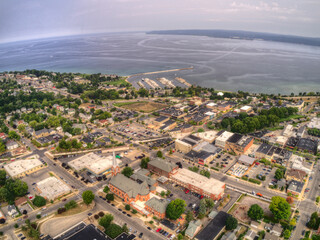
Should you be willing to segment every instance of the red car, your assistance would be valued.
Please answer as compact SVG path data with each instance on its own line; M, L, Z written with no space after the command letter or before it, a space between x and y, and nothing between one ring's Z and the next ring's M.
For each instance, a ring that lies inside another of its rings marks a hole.
M162 230L162 228L159 228L155 231L158 232Z
M187 189L186 189L185 192L185 194L187 194L191 191Z
M201 194L200 199L203 199L204 196L202 195Z

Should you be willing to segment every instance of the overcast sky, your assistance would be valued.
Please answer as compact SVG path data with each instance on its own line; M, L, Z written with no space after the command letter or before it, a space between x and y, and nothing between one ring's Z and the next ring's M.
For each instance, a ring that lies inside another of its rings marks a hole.
M211 0L0 0L0 42L6 42L34 38L102 32L135 31L178 29L231 29L288 34L315 37L320 37L320 0Z

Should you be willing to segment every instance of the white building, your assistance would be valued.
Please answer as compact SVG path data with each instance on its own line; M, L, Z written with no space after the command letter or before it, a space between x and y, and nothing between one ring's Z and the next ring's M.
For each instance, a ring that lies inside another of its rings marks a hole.
M216 138L215 144L216 146L221 148L224 149L225 147L225 145L227 141L233 134L233 133L226 131L224 131L220 136Z
M308 124L308 128L313 128L320 129L320 118L315 117L313 118L312 119Z
M66 184L55 177L49 177L37 183L37 190L41 196L49 200L53 200L71 191L71 188Z
M4 167L6 171L12 178L25 176L26 174L30 174L40 169L44 166L42 162L39 160L39 156L38 155L35 155L23 160L14 161L4 166Z

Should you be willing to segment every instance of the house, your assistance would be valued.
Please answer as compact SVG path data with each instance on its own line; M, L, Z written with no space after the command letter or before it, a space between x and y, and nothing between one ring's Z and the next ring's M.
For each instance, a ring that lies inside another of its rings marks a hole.
M25 197L21 197L16 200L15 201L15 206L19 207L27 203L27 198Z
M173 174L176 172L179 167L179 166L175 164L159 158L156 158L148 162L148 170L157 174L161 176L164 176L168 178Z
M84 133L87 129L86 125L84 124L74 124L73 123L72 128L77 128L81 129L81 133Z
M255 232L250 229L246 234L244 237L244 239L249 240L254 240L256 236L256 232Z
M259 222L255 221L251 221L250 226L254 228L259 228L260 224Z
M166 209L168 205L168 201L167 201L164 199L160 199L156 197L152 197L152 198L148 200L145 204L145 208L148 212L152 213L155 217L162 219L165 218L166 213Z
M8 150L12 150L18 148L19 146L20 145L16 142L14 141L10 141L6 143L6 147Z
M191 239L194 238L195 235L200 231L201 227L201 221L199 220L194 220L190 222L189 223L187 230L186 228L185 235Z
M19 214L15 206L16 205L8 205L7 210L7 211L11 218L14 218Z
M266 240L278 240L279 238L279 237L268 232L265 232L265 235L263 239Z
M282 228L281 226L277 224L278 225L274 225L271 230L270 233L276 236L280 237L281 234L283 229Z
M44 129L39 130L35 131L34 129L33 135L37 138L43 137L47 137L52 131L52 130L44 128Z
M289 182L289 180L294 180L302 182L308 175L305 171L299 169L295 169L293 168L286 171L286 178Z
M1 132L0 135L0 139L5 140L7 136L5 133Z

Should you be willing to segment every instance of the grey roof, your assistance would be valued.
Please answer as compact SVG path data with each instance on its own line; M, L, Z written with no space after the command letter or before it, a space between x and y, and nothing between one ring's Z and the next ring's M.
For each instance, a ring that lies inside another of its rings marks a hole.
M148 200L145 204L147 206L148 206L156 211L160 213L165 213L166 211L166 210L168 203L167 201L163 199L159 199L155 197L152 197L152 198Z
M245 155L241 155L239 158L239 162L241 162L251 165L254 163L255 160L256 159Z
M137 182L129 178L128 178L122 174L117 174L117 175L111 178L110 183L112 185L124 192L131 198L135 198L138 194L141 195L145 195L149 194L150 191L148 186L146 183L140 184Z
M295 180L291 180L289 184L288 189L289 191L293 191L298 193L302 193L301 192L303 188L304 184L303 182L299 182Z
M171 163L162 159L158 158L152 160L147 164L149 164L166 172L170 172L176 167L178 167L173 163Z
M149 186L153 186L156 182L157 181L147 176L142 172L139 171L135 173L131 176L132 179L136 181L140 184L144 182L146 182Z
M201 221L199 220L193 220L195 221L191 221L188 226L188 227L185 232L185 234L191 238L193 238L196 231L199 226L201 226Z

